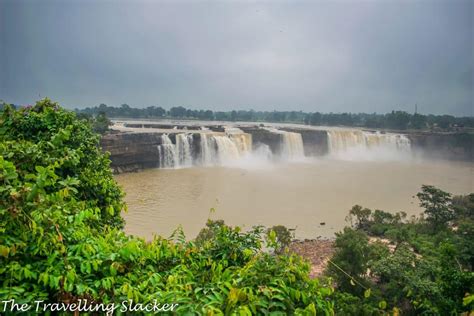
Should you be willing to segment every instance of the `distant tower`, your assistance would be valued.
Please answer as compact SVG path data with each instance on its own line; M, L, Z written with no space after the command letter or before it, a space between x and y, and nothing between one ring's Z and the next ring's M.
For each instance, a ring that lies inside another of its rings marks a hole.
M417 104L415 104L415 114L417 114Z

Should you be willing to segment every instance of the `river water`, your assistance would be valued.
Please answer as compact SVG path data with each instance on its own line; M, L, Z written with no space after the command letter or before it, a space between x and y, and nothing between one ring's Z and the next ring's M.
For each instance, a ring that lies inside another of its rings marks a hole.
M140 172L117 175L116 179L125 191L129 211L123 215L126 221L126 232L148 238L156 234L167 237L181 224L188 239L195 237L208 218L223 219L228 224L249 228L253 225L261 224L268 226L280 224L296 229L296 238L332 237L346 224L345 218L352 205L359 204L365 207L393 212L403 211L411 215L418 215L421 211L415 196L422 184L430 184L455 194L465 194L473 192L474 164L457 162L409 160L394 161L386 160L354 160L319 158L288 163L272 162L262 159L242 160L239 165L231 166L196 167L179 169L151 169ZM216 212L209 212L212 207Z

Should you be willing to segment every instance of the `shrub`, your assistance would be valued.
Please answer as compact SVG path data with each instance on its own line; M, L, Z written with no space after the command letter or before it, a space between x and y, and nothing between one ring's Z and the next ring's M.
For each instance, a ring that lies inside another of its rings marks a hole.
M282 225L277 225L272 227L267 230L267 238L270 242L274 249L275 253L282 254L289 246L292 240L293 236L289 229Z

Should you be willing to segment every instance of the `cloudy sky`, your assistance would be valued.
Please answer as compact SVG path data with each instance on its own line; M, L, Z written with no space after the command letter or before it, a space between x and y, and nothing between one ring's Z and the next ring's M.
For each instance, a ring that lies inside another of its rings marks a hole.
M47 96L70 108L92 106L102 103L117 105L124 103L139 107L158 105L165 107L180 105L192 108L221 109L294 110L332 112L374 112L383 113L396 109L413 111L416 103L421 113L473 115L473 30L474 0L420 1L358 1L193 1L38 1L0 0L0 99L10 103L27 104L42 97Z

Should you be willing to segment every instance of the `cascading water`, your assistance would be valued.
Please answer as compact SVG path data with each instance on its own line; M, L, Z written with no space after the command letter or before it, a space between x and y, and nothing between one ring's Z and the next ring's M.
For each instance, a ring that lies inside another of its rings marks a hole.
M226 127L225 130L226 135L231 138L234 143L236 143L238 150L240 154L250 152L252 149L252 135L247 133L244 133L241 129L233 127Z
M192 151L191 149L193 137L191 134L176 134L176 144L173 144L168 134L161 135L162 144L158 145L159 161L159 166L162 168L171 168L188 167L192 165Z
M213 136L217 145L217 151L218 161L221 163L229 162L237 160L240 156L240 152L237 145L235 141L229 137L225 136Z
M267 128L265 129L273 133L280 134L281 138L280 147L280 154L283 159L290 160L294 160L304 158L304 146L302 137L301 133L289 132L272 128Z
M282 134L283 140L282 156L288 159L295 159L304 157L304 151L303 140L301 134L297 133L290 132L286 132Z
M201 161L201 165L206 166L207 166L215 164L216 152L216 145L215 140L212 134L206 133L201 133L200 136Z
M193 161L192 156L192 152L191 148L193 139L193 136L190 134L177 134L176 137L176 152L175 150L176 156L175 161L179 167L189 167L191 166Z
M158 145L159 157L159 166L162 168L173 168L175 167L175 163L176 153L175 147L168 135L169 134L165 134L161 135L162 144Z
M213 165L217 163L222 164L235 161L242 157L246 153L250 152L252 148L252 139L250 134L245 133L239 129L235 128L225 128L225 134L219 133L201 133L201 163L206 166Z
M375 132L371 132L356 130L327 130L329 154L333 157L346 160L384 159L402 158L411 152L410 140L405 135L399 134Z
M190 167L196 164L207 166L226 163L236 161L246 153L250 152L252 148L252 136L241 131L234 130L224 133L216 133L203 130L200 134L200 156L196 159L193 155L193 134L180 133L175 135L176 142L174 145L168 134L161 135L162 144L158 146L159 164L160 168L173 168Z

